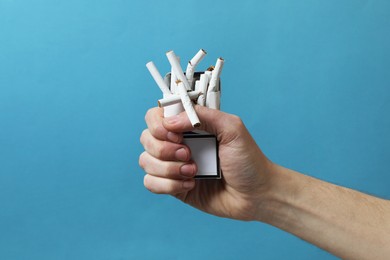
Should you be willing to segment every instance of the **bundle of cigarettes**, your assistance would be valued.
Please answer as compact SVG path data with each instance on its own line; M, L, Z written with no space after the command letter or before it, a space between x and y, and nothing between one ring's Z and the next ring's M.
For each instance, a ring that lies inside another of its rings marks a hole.
M195 128L201 125L200 121L193 106L196 104L215 109L220 109L220 99L221 91L220 76L224 63L224 59L220 58L217 59L215 66L211 66L203 72L195 72L197 66L206 54L202 48L188 63L185 73L180 65L179 57L177 57L173 51L168 51L166 55L171 66L171 71L163 78L156 67L153 62L148 62L146 66L159 87L163 93L163 98L157 101L159 106L164 108L164 117L172 116L180 113L186 111L191 123ZM183 133L183 143L187 145L191 150L192 159L196 162L198 170L195 178L210 179L220 179L222 175L219 163L218 148L218 143L217 138L213 135L204 131L194 130L195 131Z
M192 59L188 62L185 74L181 66L179 59L173 51L168 51L166 55L171 66L171 72L166 76L164 80L155 65L152 61L148 62L146 66L159 87L163 93L163 98L157 101L159 106L164 108L164 116L170 116L186 111L192 125L197 128L201 124L192 104L196 104L216 109L220 109L220 77L224 63L224 59L220 58L217 59L215 66L211 66L203 73L195 72L197 66L206 54L206 50L200 49Z

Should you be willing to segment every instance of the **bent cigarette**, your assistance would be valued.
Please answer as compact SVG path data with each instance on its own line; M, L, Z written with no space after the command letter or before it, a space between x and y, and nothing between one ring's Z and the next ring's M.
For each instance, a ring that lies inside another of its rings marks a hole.
M222 58L218 58L216 65L212 73L209 85L208 92L215 92L217 91L217 87L218 83L222 70L224 63L224 59Z
M191 88L193 84L194 74L195 70L197 66L200 62L205 56L207 54L205 50L201 49L200 49L194 57L189 61L186 69L186 73L185 75L187 79L190 86Z
M151 61L146 64L146 66L150 73L161 90L165 95L170 95L171 93L169 90L168 86L167 86L158 70L152 61Z
M183 71L180 65L180 63L174 52L171 50L166 53L166 55L174 73L178 79L179 80L183 83L186 89L187 90L191 90L191 88L186 77L185 76Z
M201 124L199 119L193 106L193 104L182 81L179 80L175 83L177 83L177 88L179 92L182 103L184 108L191 123L193 127L199 127Z
M169 95L171 96L161 99L158 100L158 106L161 107L165 107L171 105L176 104L181 102L181 97L178 95ZM196 101L200 95L201 94L200 91L193 91L187 93L189 97L192 101Z
M205 56L207 53L204 49L200 49L197 53L190 61L190 62L192 65L192 66L196 67L201 61Z

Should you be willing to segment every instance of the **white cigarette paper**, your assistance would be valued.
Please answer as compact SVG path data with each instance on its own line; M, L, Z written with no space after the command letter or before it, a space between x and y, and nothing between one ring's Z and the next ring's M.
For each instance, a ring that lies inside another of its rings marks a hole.
M190 86L191 88L193 83L193 78L196 67L205 56L207 54L205 50L201 49L198 52L189 62L186 69L186 77Z
M178 94L178 92L176 90L176 82L178 78L176 76L173 70L173 68L171 68L171 75L170 86L170 90L172 93L173 94ZM181 57L177 56L177 59L180 64L180 58Z
M152 61L151 61L146 64L146 66L150 73L161 90L165 95L170 95L171 93L168 87L164 81L161 75L156 67Z
M199 86L199 90L202 94L203 95L199 96L197 103L198 104L202 106L205 106L206 99L207 85L208 87L209 77L206 73L200 75Z
M196 80L194 86L194 91L199 91L199 82L200 84L199 80Z
M179 80L183 83L186 89L187 90L191 90L191 88L186 77L185 76L183 71L180 65L180 63L178 59L173 51L168 51L166 54L166 55L174 73L178 79Z
M171 73L171 79L170 90L172 93L173 94L177 94L176 88L176 84L175 83L177 80L177 78L173 71Z
M199 119L193 106L193 104L182 81L179 80L175 83L177 83L177 88L180 95L183 106L191 123L193 127L199 127L201 124Z
M214 92L218 91L217 86L218 88L218 83L222 70L224 63L224 59L220 58L217 59L216 66L215 66L213 71L212 72L210 81L209 85L208 92Z
M158 106L160 107L164 107L179 103L181 102L181 97L178 95L171 95L169 96L158 100ZM189 97L192 101L196 101L201 93L198 91L193 91L187 93Z
M206 106L213 109L220 109L220 92L218 91L216 92L208 92L207 95L206 102Z
M167 106L163 108L164 112L164 117L169 117L180 114L181 112L185 111L181 102L175 104Z

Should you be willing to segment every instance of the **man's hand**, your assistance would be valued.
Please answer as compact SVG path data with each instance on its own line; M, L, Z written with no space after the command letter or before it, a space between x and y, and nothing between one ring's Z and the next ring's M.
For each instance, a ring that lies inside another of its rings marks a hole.
M141 136L141 141L146 151L139 157L139 163L146 173L144 181L144 186L154 193L170 194L199 209L218 216L244 220L253 220L257 218L259 204L262 193L266 188L270 175L271 162L265 157L245 127L240 118L217 110L196 106L196 110L202 125L199 129L204 130L217 136L219 147L220 166L223 174L223 180L193 180L197 170L196 164L190 160L191 152L188 147L181 143L182 139L182 133L194 129L185 113L168 118L163 118L163 110L159 108L150 109L147 113L145 118L149 129L144 130Z
M263 154L239 118L213 109L196 106L196 110L202 124L201 129L216 135L219 142L220 165L223 173L223 180L193 180L197 167L191 159L191 151L182 142L182 133L193 129L185 113L169 118L164 118L162 109L155 108L148 111L146 118L148 128L142 133L141 141L146 151L140 155L139 163L146 173L144 181L146 188L156 193L170 194L199 209L218 216L236 219L262 221L291 233L344 259L390 259L390 202L310 177L272 163Z

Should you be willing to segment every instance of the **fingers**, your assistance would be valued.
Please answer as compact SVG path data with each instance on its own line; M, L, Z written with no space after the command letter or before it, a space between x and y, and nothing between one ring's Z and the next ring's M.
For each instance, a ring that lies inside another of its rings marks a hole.
M141 154L139 161L140 166L145 170L146 174L144 178L144 186L149 190L154 193L161 194L169 194L174 195L186 192L194 188L195 184L195 180L193 178L197 171L195 163L187 163L173 162L161 161L155 158L146 152Z
M244 125L239 117L216 110L201 106L196 105L195 109L199 118L201 122L201 126L196 129L204 130L217 136L220 137L219 140L228 138L230 139L236 136L245 129ZM194 130L194 129L189 120L187 115L184 112L172 117L167 118L163 118L162 124L166 131L179 132L184 132Z
M149 130L152 135L156 138L160 140L168 140L175 143L179 143L182 142L182 135L178 133L168 131L162 124L163 118L163 109L159 108L156 107L148 110L145 116L145 120Z
M186 146L182 144L173 143L169 141L162 141L157 139L151 134L150 130L147 129L142 132L140 140L141 142L147 152L152 156L161 160L168 161L181 161L185 162L190 160L191 156L190 149Z
M156 158L144 151L140 156L139 161L139 165L143 168L146 173L154 176L163 178L176 179L176 180L192 178L194 177L197 171L196 165L192 162L177 162L163 161Z
M195 181L194 179L182 180L176 180L163 178L147 174L144 178L144 186L149 190L154 193L161 194L169 194L174 195L186 192L194 188L195 186Z

